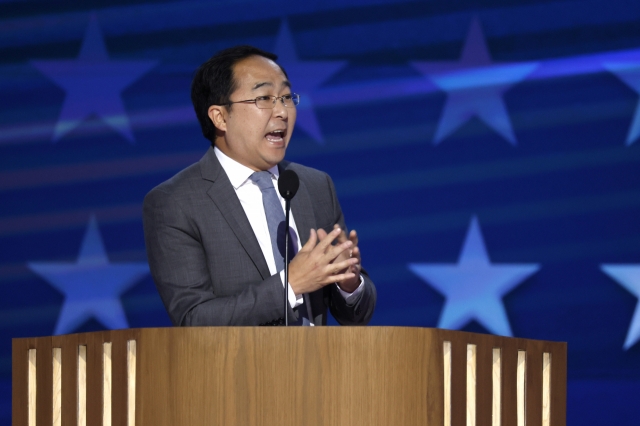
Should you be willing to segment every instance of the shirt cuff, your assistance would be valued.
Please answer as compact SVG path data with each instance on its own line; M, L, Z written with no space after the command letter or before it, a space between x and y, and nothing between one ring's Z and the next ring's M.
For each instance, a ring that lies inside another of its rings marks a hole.
M357 299L359 295L363 292L364 288L364 279L361 274L360 277L360 283L358 287L351 293L349 293L343 290L339 287L337 283L335 285L337 286L338 290L347 303L348 304L353 304Z
M304 302L303 295L296 295L292 289L290 284L288 287L288 300L290 305L292 309L295 308L299 306ZM281 282L283 283L283 288L284 286L284 271L283 269L280 273Z

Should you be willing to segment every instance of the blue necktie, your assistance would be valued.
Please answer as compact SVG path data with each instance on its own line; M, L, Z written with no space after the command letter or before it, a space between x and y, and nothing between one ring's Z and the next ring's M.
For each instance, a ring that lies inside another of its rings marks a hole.
M277 195L270 172L266 171L254 172L249 178L257 184L262 193L263 205L266 217L271 240L276 269L278 273L284 269L285 245L285 215L280 200ZM305 302L296 309L298 316L298 321L293 323L293 325L309 325L309 318ZM294 256L291 234L289 248L290 258ZM305 298L305 301L309 299Z

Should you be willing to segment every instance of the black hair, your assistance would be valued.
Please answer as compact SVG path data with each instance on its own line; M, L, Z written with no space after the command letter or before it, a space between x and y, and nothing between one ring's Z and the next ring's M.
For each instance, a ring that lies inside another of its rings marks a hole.
M240 61L251 56L262 56L275 62L278 56L249 45L242 45L225 49L217 53L204 63L196 71L191 86L191 99L204 136L214 144L216 133L216 129L208 115L208 110L211 105L225 105L230 108L230 97L236 88L236 82L233 73L233 66ZM280 65L281 69L286 76L284 69Z

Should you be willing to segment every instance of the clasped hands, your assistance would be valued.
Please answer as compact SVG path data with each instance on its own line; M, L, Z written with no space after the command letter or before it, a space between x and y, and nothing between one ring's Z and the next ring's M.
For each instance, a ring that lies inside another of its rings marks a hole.
M331 232L327 234L323 229L311 229L309 239L292 260L289 265L289 284L296 295L311 292L330 284L337 283L344 292L352 293L360 284L361 257L358 245L358 239L356 231L352 229L348 238L344 231L336 224ZM332 244L335 240L336 244Z

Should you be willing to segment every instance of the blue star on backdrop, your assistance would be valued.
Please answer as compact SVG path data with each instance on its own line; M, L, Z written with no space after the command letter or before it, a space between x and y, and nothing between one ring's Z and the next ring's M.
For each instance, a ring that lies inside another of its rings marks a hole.
M640 61L633 61L631 62L621 62L607 63L603 64L604 67L618 77L622 81L640 95ZM639 99L631 125L629 129L626 141L627 146L635 142L640 134L640 101Z
M56 324L54 335L71 333L89 319L94 318L108 329L117 329L128 328L128 323L119 297L150 272L146 262L110 263L99 231L96 219L92 217L89 222L76 263L60 262L29 262L28 267L55 288L65 295L65 300Z
M493 64L479 22L476 17L472 22L460 60L456 62L413 62L412 65L432 81L439 88L447 93L447 99L432 143L438 144L475 116L479 118L513 145L517 143L502 96L513 85L523 80L537 67L537 63L517 63Z
M69 132L76 128L88 117L96 115L130 142L135 141L121 95L123 90L156 65L157 61L127 61L110 59L95 15L92 15L77 59L63 60L46 60L32 61L31 64L66 91L66 96L54 132L52 140L56 142Z
M600 269L608 275L636 297L640 299L640 265L621 265L603 264ZM623 347L627 350L640 340L640 303L637 303Z
M313 106L312 93L333 74L346 65L347 61L302 61L298 59L295 48L292 35L286 20L283 20L276 42L275 52L278 56L278 61L284 68L293 84L293 90L301 96L300 104L297 109L297 126L302 129L318 143L324 143L324 138Z
M415 274L446 297L446 301L438 323L438 328L460 329L472 320L476 320L493 334L512 336L511 327L502 302L502 297L512 290L539 269L539 264L491 264L483 239L477 217L473 217L470 224L460 256L457 264L431 263L409 263L409 269Z

